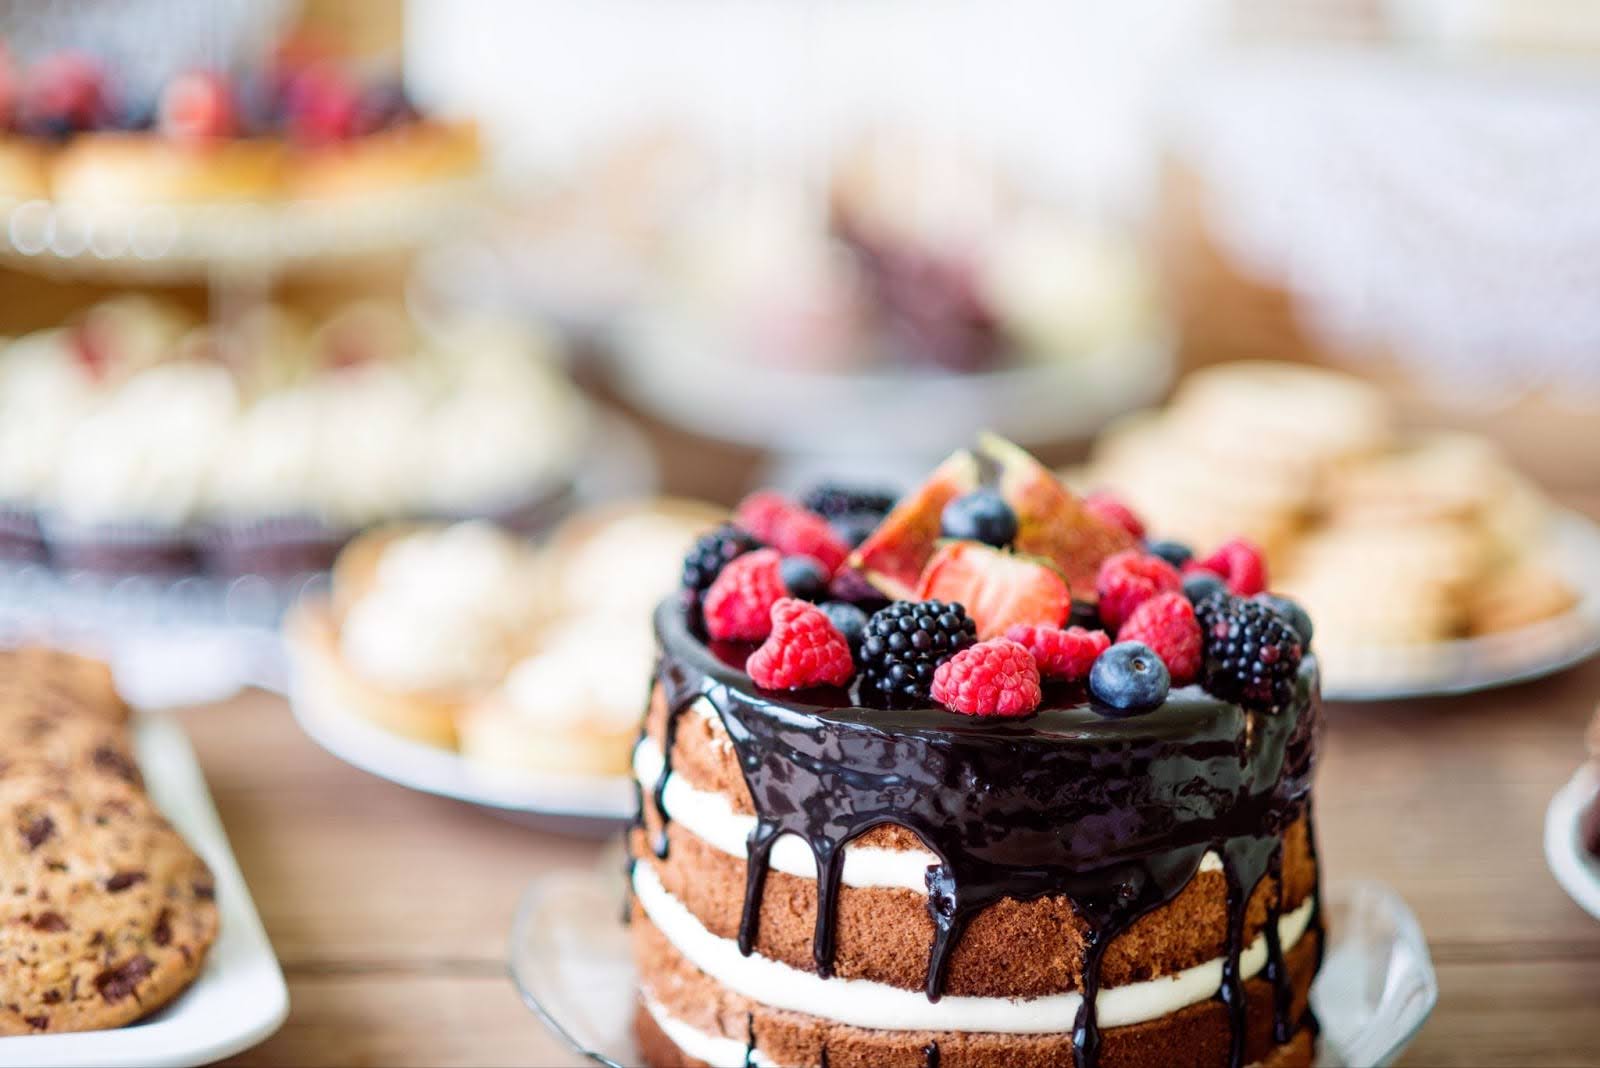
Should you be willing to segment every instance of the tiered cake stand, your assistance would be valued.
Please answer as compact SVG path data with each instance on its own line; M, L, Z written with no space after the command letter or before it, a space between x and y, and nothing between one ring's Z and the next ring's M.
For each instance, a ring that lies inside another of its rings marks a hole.
M265 297L283 274L325 271L408 255L481 221L492 199L489 181L476 178L334 204L152 206L129 211L91 210L39 200L0 202L0 263L43 275L118 283L189 283L207 286L213 319L225 322ZM220 699L249 684L280 690L286 682L276 629L284 612L302 593L323 587L326 575L311 573L282 577L109 575L32 563L0 563L0 644L42 638L110 661L124 692L135 705L162 706ZM648 450L631 429L600 413L593 418L582 470L528 491L529 500L575 501L651 491L656 478Z

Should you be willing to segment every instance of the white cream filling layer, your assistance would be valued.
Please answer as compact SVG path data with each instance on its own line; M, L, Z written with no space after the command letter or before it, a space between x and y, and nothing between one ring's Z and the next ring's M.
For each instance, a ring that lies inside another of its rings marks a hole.
M662 803L671 820L718 850L742 860L748 857L748 839L756 825L756 817L736 812L723 794L698 789L675 773L667 778ZM841 881L846 885L865 888L902 888L926 894L926 870L939 862L937 857L926 849L898 850L850 843L845 848ZM816 874L815 859L807 842L795 835L784 835L774 842L769 857L770 869L814 880ZM633 760L635 774L646 794L653 790L663 768L661 750L648 736L636 747ZM1202 859L1199 871L1221 871L1221 858L1209 850Z
M644 1007L664 1034L685 1054L714 1068L777 1068L757 1050L748 1046L744 1041L707 1033L673 1016L653 998L646 994L643 999Z
M665 890L650 863L634 865L633 884L637 898L650 920L690 963L724 986L764 1004L864 1028L890 1030L937 1030L1031 1034L1070 1031L1082 998L1075 991L1024 1000L993 997L948 996L931 1003L923 993L869 980L826 978L756 954L742 956L735 941L714 935L681 903ZM1170 975L1101 990L1096 1001L1100 1026L1117 1027L1155 1019L1214 996L1221 987L1224 960L1218 958ZM1297 943L1309 924L1313 903L1311 899L1279 919L1279 938L1285 954ZM1240 960L1240 979L1251 978L1264 967L1268 953L1264 933L1243 950Z

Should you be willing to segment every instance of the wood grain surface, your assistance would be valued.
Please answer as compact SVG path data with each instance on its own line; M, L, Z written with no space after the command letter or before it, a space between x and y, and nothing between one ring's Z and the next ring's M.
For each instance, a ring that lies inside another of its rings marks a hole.
M505 973L507 935L518 893L539 872L593 866L603 846L514 825L463 805L411 793L340 763L302 736L280 698L255 692L216 706L182 712L228 831L287 976L294 1006L281 1033L233 1063L247 1065L556 1065L576 1063L519 1002ZM1366 706L1332 705L1317 791L1327 879L1379 879L1397 888L1414 908L1429 938L1442 989L1438 1008L1402 1062L1411 1065L1571 1065L1600 1063L1600 926L1566 897L1544 867L1541 838L1545 805L1582 759L1582 731L1600 696L1600 661L1551 679L1470 697ZM1600 516L1600 496L1575 501Z

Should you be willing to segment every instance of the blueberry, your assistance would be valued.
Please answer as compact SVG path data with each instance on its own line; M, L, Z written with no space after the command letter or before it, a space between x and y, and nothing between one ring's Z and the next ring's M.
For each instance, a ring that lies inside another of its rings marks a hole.
M1303 647L1309 647L1314 633L1313 623L1304 609L1295 601L1275 594L1261 593L1251 599L1264 604L1297 634Z
M1147 543L1147 551L1171 564L1173 567L1181 570L1193 557L1192 550L1186 545L1180 542L1171 540L1157 540Z
M780 576L790 595L809 601L819 601L828 595L828 575L820 564L810 556L798 555L783 558L780 564Z
M867 512L855 512L837 516L830 520L830 524L837 535L852 547L858 546L875 530L882 520L882 515Z
M1128 641L1114 644L1098 657L1092 667L1089 678L1089 690L1097 701L1119 712L1145 710L1161 704L1167 696L1170 685L1170 675L1162 659L1142 642Z
M1223 580L1213 572L1200 569L1183 577L1183 592L1190 602L1197 605L1209 597L1220 592L1226 592L1226 586Z
M1015 513L998 492L988 489L980 489L956 498L946 505L941 516L942 533L946 537L977 541L1002 548L1010 544L1017 535L1018 525Z
M821 610L826 614L834 626L848 640L853 655L859 650L868 619L867 614L856 605L840 601L830 601L820 605Z
M1080 627L1090 630L1102 629L1103 625L1096 604L1077 600L1072 600L1067 625Z

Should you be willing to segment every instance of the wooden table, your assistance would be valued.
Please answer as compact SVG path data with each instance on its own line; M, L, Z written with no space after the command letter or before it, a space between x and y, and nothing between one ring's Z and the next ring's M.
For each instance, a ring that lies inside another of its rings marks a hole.
M282 1032L235 1063L255 1065L541 1065L573 1062L519 1001L505 973L505 947L514 905L527 880L546 870L592 866L602 846L529 830L455 803L410 793L340 763L304 738L277 697L253 692L221 705L183 712L237 854L289 980L293 1008ZM1319 824L1328 879L1377 878L1397 888L1416 911L1429 938L1442 989L1438 1007L1404 1061L1411 1065L1600 1064L1600 927L1559 890L1544 865L1541 841L1544 806L1581 760L1582 732L1600 697L1599 661L1553 679L1468 698L1366 706L1332 706L1319 783ZM1600 495L1577 502L1600 517Z

